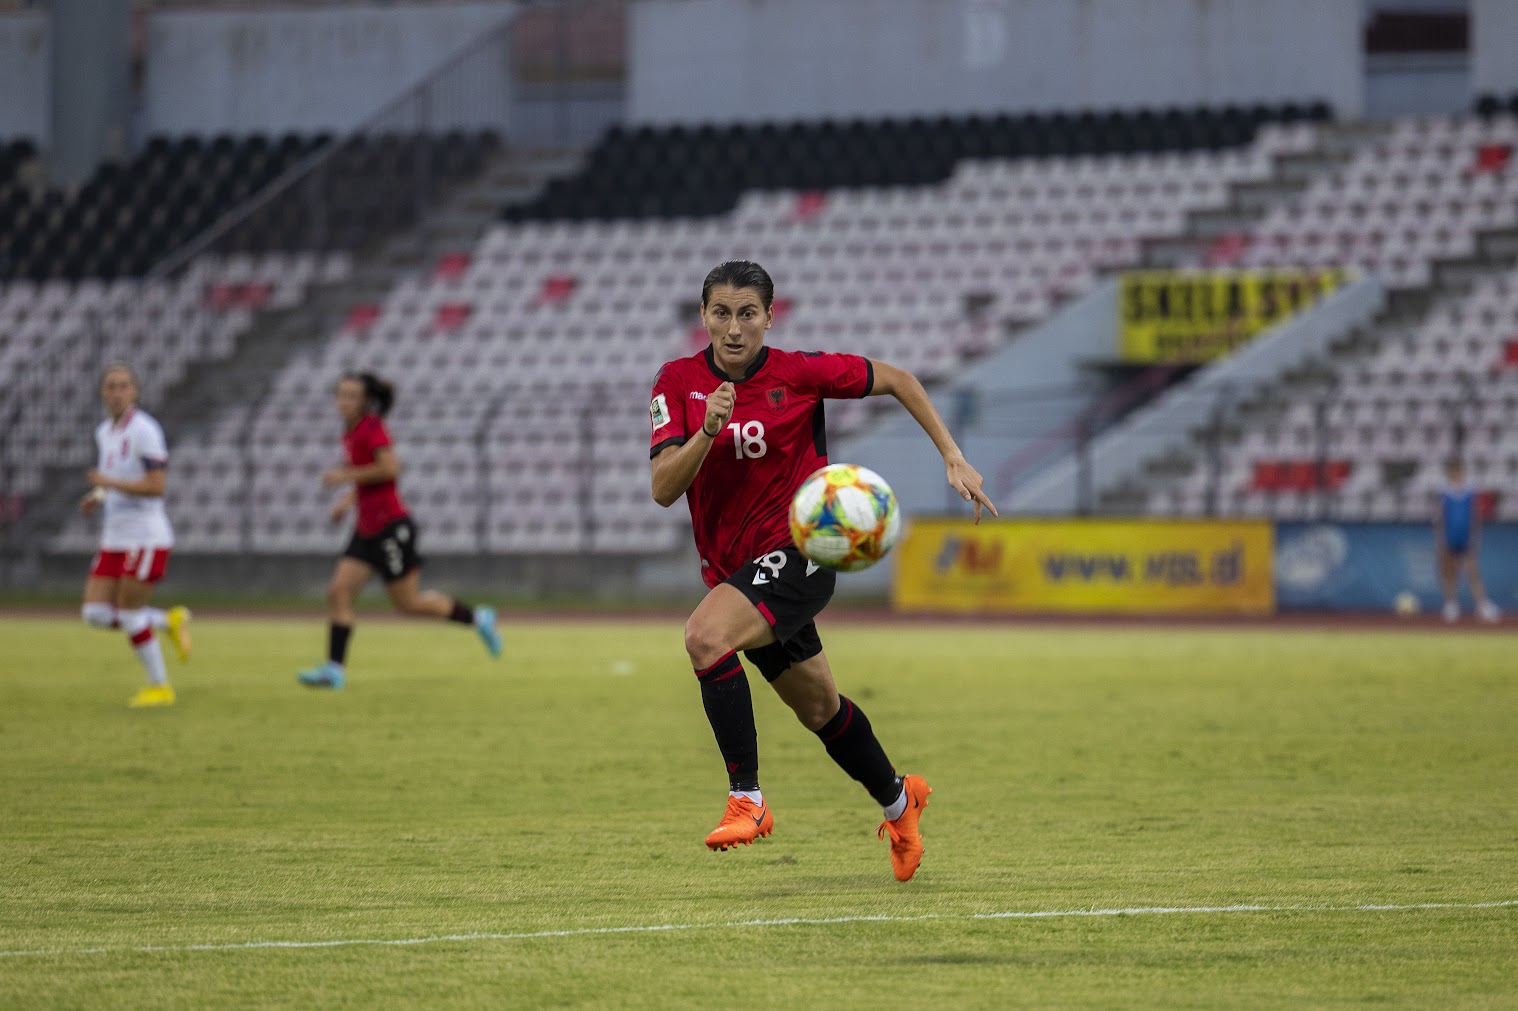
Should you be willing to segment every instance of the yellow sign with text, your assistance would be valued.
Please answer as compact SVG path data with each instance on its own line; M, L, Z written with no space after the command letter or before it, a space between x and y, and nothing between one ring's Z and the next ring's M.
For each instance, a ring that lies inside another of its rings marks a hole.
M961 519L926 519L913 522L898 548L892 601L897 610L964 613L1268 615L1276 609L1273 573L1274 529L1269 521L1103 520L1001 520L976 524Z
M1222 357L1265 330L1289 318L1335 290L1347 280L1343 270L1283 269L1251 271L1133 271L1122 274L1120 282L1120 358L1132 363L1199 363Z

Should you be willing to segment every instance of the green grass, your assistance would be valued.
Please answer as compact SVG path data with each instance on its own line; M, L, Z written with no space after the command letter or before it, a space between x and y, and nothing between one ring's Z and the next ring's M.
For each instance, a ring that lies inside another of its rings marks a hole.
M774 837L739 853L709 854L700 843L723 806L724 780L674 622L508 625L508 661L492 665L466 630L417 624L367 623L356 634L349 691L326 696L297 689L292 671L320 654L323 630L318 621L201 622L194 664L174 674L181 701L172 711L128 711L122 704L139 677L124 642L65 620L0 620L7 651L0 665L0 951L49 949L55 953L0 958L0 1006L82 1005L895 1006L1334 1004L1510 1006L1518 1001L1518 909L1323 910L970 920L972 913L1248 903L1276 907L1518 900L1518 697L1511 638L1489 635L832 626L826 635L842 687L865 706L892 756L934 783L923 869L907 886L893 881L872 804L754 676L764 782L778 824ZM133 947L362 939L846 916L938 917L379 946L144 952Z

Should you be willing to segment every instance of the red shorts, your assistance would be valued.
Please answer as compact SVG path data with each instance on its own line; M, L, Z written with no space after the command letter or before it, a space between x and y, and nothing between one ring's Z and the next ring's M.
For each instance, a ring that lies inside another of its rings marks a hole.
M124 551L114 551L102 550L97 553L90 572L91 577L110 579L131 578L143 583L152 584L161 580L165 574L170 553L170 548L141 548Z

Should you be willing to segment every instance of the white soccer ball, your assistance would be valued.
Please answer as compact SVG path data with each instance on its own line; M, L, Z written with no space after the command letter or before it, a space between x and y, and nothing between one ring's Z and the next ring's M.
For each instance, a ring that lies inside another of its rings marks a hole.
M799 550L817 565L838 571L858 571L876 564L891 550L900 535L901 519L896 497L884 479L870 469L850 464L832 464L811 474L795 494L790 513L791 534Z
M1394 598L1394 610L1396 614L1406 617L1417 614L1420 609L1419 601L1416 595L1409 591L1403 591Z

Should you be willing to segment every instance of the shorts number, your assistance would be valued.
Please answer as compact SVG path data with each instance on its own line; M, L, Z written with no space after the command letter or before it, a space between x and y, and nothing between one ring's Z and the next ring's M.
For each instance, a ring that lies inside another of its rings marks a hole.
M726 426L733 434L735 449L735 459L755 459L764 457L767 452L767 445L764 439L765 431L763 423L758 421L750 421L741 425L735 421Z
M401 550L395 539L387 538L382 543L382 549L385 555L387 568L392 575L401 575L404 563Z
M769 583L773 580L778 581L782 570L787 562L787 557L783 551L776 551L755 560L758 567L751 585L764 585Z

